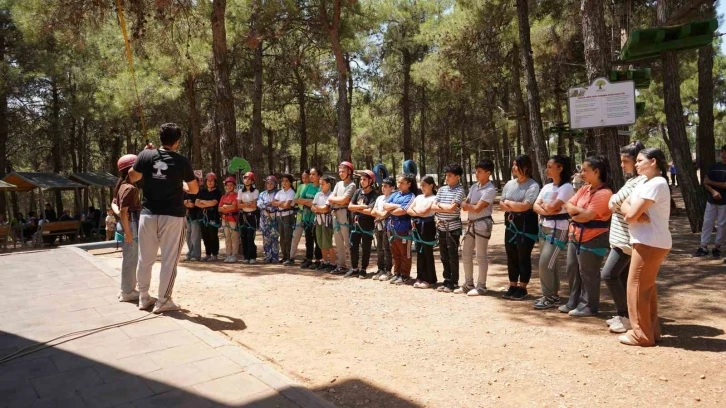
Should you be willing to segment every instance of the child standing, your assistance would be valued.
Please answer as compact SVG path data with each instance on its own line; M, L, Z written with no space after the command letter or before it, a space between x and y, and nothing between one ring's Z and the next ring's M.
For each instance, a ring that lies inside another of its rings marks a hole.
M414 174L407 174L398 177L398 185L399 191L392 194L386 201L383 206L386 211L390 212L391 216L391 220L389 224L389 231L393 238L391 241L391 248L394 270L394 277L388 282L396 285L407 284L410 280L410 273L412 264L411 253L410 249L411 245L410 235L411 229L411 217L407 213L407 209L415 197L416 187Z
M460 216L461 204L466 197L463 188L459 182L463 173L463 168L457 164L450 164L444 168L445 176L445 184L438 191L436 201L432 207L436 213L436 220L439 237L439 248L443 269L444 283L436 291L451 293L458 287L459 275L459 258L458 251L462 230L462 225Z
M332 243L333 237L333 230L332 217L328 200L331 193L332 186L335 181L331 176L325 176L320 181L320 185L321 191L316 194L313 200L312 211L316 214L315 225L315 235L317 243L321 250L323 257L323 261L317 269L323 271L333 271L336 267L336 258Z
M120 229L124 236L122 251L121 286L117 299L121 302L137 302L139 298L139 293L136 289L137 285L138 243L138 228L141 209L141 205L138 187L128 179L128 172L136 161L137 155L129 154L121 157L117 164L119 175L114 201L118 208Z
M416 232L421 242L417 242L417 278L413 288L430 289L437 283L437 278L435 269L433 247L436 242L435 212L431 209L436 199L435 182L432 176L426 176L421 180L420 185L422 193L415 198L408 210L408 214L412 216Z
M115 232L116 220L113 210L109 207L107 210L107 215L105 219L106 242L114 239Z
M370 258L370 253L373 239L374 223L374 219L371 212L371 209L378 195L374 185L375 181L375 176L371 170L363 170L361 175L360 184L360 189L356 191L348 207L352 216L351 253L351 268L344 277L357 276L362 279L367 278L367 269ZM361 269L358 269L359 251L362 243L362 250Z
M372 214L375 218L376 235L377 245L377 260L378 270L373 277L374 280L385 281L391 279L392 263L391 249L387 229L387 220L389 213L382 207L386 201L395 190L395 180L389 177L383 180L381 187L382 195L378 196L373 207Z
M237 226L238 224L238 210L237 193L235 192L236 180L234 176L230 176L225 179L225 193L221 198L219 202L219 211L221 215L222 223L225 239L226 257L224 263L233 263L237 262L237 256L239 244L239 238Z

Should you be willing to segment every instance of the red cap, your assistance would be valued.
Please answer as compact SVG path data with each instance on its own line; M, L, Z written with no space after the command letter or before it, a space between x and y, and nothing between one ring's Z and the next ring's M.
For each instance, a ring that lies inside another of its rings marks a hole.
M368 169L361 171L362 175L364 175L370 179L371 181L375 181L376 179L374 173L370 170L366 170Z
M249 178L253 180L254 182L255 178L255 174L254 173L250 171L250 172L245 173L243 177L245 178Z
M224 184L231 183L236 184L236 178L233 176L229 176L224 180Z
M270 175L265 179L266 183L267 181L271 181L276 184L277 183L277 179L274 175Z
M217 176L212 172L208 173L207 172L206 178L207 180L211 179L216 181L217 180Z
M339 164L339 168L340 166L344 166L350 169L351 173L352 172L354 171L354 167L352 163L347 161L344 161Z
M137 158L137 155L132 154L128 154L123 156L118 160L117 165L119 171L122 171L129 168L133 166Z

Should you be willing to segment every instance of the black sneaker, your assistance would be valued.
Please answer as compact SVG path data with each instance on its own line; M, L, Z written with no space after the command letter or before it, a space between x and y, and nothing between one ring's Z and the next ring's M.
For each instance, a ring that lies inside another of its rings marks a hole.
M534 304L534 309L540 310L544 310L554 308L560 301L560 296L543 296L537 300Z
M325 271L328 269L329 265L328 263L322 262L323 263L318 263L315 269L321 271Z
M311 265L312 261L308 259L306 259L301 263L300 268L303 269L309 269L307 268Z
M360 269L359 271L358 278L361 279L367 279L367 273L366 269Z
M701 247L699 247L697 251L693 256L694 257L704 257L709 255L709 253L708 249Z
M511 300L519 301L523 300L527 297L528 293L526 289L527 288L524 288L518 287L511 297Z
M712 257L715 259L720 259L721 257L721 252L719 248L714 248L712 251Z
M512 299L512 296L516 293L518 288L516 286L514 287L510 286L508 290L502 296L503 299Z
M333 274L334 272L337 268L337 266L333 264L329 264L326 269L330 274Z
M283 265L286 266L294 266L295 264L296 263L292 260L287 260L283 262Z

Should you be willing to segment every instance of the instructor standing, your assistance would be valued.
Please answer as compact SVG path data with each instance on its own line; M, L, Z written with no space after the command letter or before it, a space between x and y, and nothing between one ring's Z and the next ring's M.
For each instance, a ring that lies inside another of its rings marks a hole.
M139 295L139 309L147 309L154 305L153 313L158 313L181 309L171 299L177 269L177 265L184 243L186 231L183 182L187 183L189 194L198 194L198 185L192 167L187 158L177 153L182 133L177 124L167 123L160 127L160 142L162 147L158 149L147 149L140 153L133 167L129 172L129 178L133 183L143 178L143 197L138 236L139 242L139 260L137 272ZM149 295L151 271L160 247L161 249L161 264L158 301Z

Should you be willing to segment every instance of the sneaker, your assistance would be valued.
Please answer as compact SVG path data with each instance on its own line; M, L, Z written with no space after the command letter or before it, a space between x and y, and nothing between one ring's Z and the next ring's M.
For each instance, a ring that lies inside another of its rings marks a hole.
M413 285L414 288L419 288L419 286L421 282L420 280L417 280Z
M294 266L295 264L296 263L292 260L287 260L282 264L285 266Z
M181 307L173 302L172 298L164 298L157 300L154 306L153 313L157 314L165 312L181 310Z
M211 260L211 256L208 255L202 258L202 262L209 262Z
M235 256L229 256L225 258L223 262L226 263L236 263L237 260Z
M579 308L575 309L574 309L569 312L569 316L576 317L584 317L595 316L595 312L594 314L589 307Z
M281 264L285 262L285 259L279 259L275 261L277 262L275 263L277 263Z
M462 286L455 289L453 293L458 294L465 294L474 289L472 286L468 286L464 285L466 286Z
M190 262L199 262L199 258L195 257L192 257L187 259Z
M334 272L337 268L337 266L333 264L328 264L328 265L326 269L327 272L333 274Z
M358 270L353 268L350 268L349 270L345 272L344 277L347 278L358 274Z
M564 313L568 313L574 309L569 308L567 304L563 304L565 305L561 305L558 309L559 312Z
M693 256L694 257L704 257L709 255L709 252L707 248L699 247L697 251Z
M312 263L308 266L308 269L312 270L316 270L320 267L321 263L320 261L316 261Z
M467 292L467 296L479 296L483 295L487 292L487 288L484 286L479 286L477 287L472 289Z
M629 319L625 317L621 317L618 321L615 322L609 327L609 331L613 333L621 333L619 334L625 333L632 328Z
M300 268L303 269L307 269L310 265L312 262L311 260L307 259L306 259L301 263Z
M421 289L428 289L432 288L432 285L429 283L425 281L421 281L419 284L418 288Z
M534 309L540 310L544 310L554 308L558 303L559 305L560 300L559 296L544 296L536 300L534 304Z
M367 273L366 269L360 269L358 272L358 278L361 279L367 279Z
M514 294L516 293L517 289L517 287L515 286L510 286L506 292L502 296L503 299L511 299Z
M389 281L390 284L397 284L398 281L401 280L401 275L395 274Z
M385 272L379 276L378 280L381 281L388 281L392 278L392 274L389 272Z
M119 292L118 297L118 301L121 302L135 302L139 300L139 292L135 290L132 290L132 291L128 293L121 291Z
M528 293L527 289L526 288L518 287L511 297L511 300L519 301L523 300L527 297Z
M378 280L382 273L383 275L385 272L379 269L370 277L374 280Z
M719 248L714 248L712 251L712 257L715 259L720 259L721 257L721 252Z
M320 271L327 270L328 264L324 262L322 262L317 265L315 269Z
M247 259L243 259L242 262L244 264L250 264L251 260Z
M138 305L139 310L147 310L153 306L154 306L157 300L156 298L149 296L146 292L146 296L140 295Z
M455 289L452 284L442 284L444 285L440 286L440 291L438 288L437 290L443 293L453 293Z
M404 285L409 284L412 282L412 278L411 277L407 277L401 276L394 282L394 284L399 285Z
M251 264L256 264L256 260L254 259L250 259L248 263Z
M621 319L621 316L613 316L613 317L607 320L606 319L606 324L609 326L613 325Z

